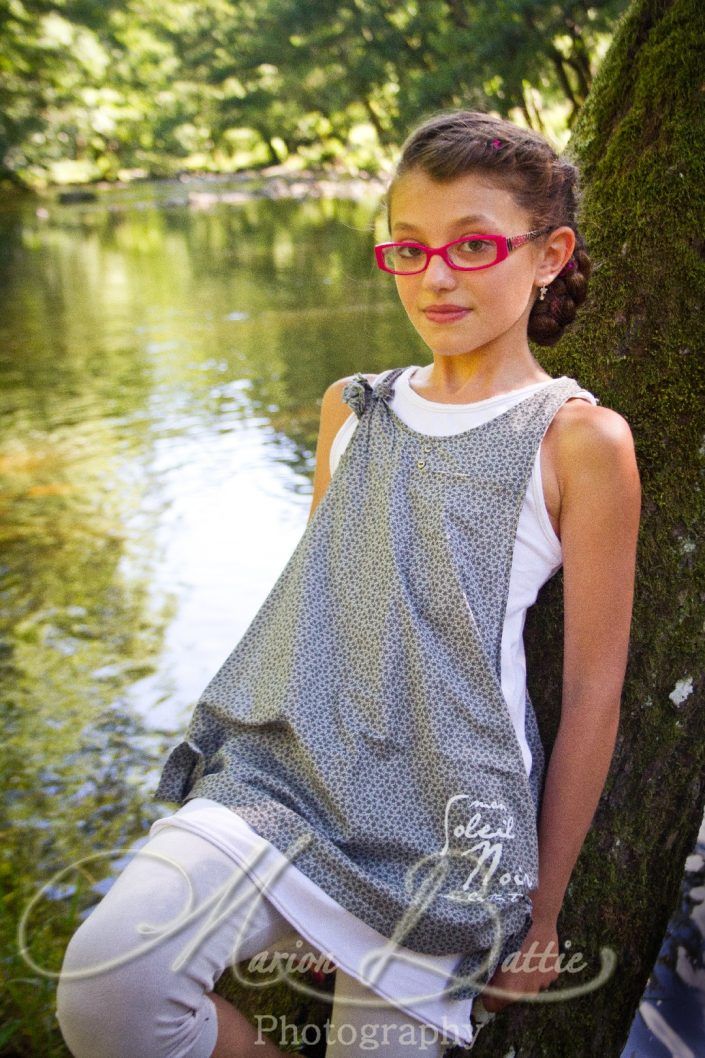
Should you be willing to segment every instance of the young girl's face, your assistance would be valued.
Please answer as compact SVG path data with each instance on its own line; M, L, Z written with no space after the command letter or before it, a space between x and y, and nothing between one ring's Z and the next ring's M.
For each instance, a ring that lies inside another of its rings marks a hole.
M527 324L538 286L554 279L561 267L555 267L547 279L545 253L537 242L529 242L510 252L505 260L492 267L477 271L460 271L449 267L439 255L431 256L425 272L409 275L394 275L398 293L411 322L423 340L435 354L446 355L480 352L499 356L528 351ZM390 215L392 241L413 240L436 248L463 236L473 234L497 234L510 237L525 234L534 228L530 218L516 203L512 195L483 174L465 174L447 182L437 182L420 170L413 170L400 177L392 192ZM458 316L430 316L427 310L434 305L456 305L467 311Z

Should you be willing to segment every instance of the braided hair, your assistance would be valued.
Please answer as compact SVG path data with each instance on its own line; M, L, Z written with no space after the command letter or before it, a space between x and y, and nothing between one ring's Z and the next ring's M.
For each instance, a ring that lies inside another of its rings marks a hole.
M386 193L388 223L393 190L398 180L409 171L419 169L438 182L448 181L470 172L487 174L512 193L518 205L528 213L534 228L569 226L576 235L575 249L562 271L548 287L545 299L535 299L528 321L528 337L541 346L552 346L560 339L565 329L575 319L577 308L586 300L591 263L576 220L579 203L579 172L575 165L558 155L541 135L480 111L462 110L442 110L424 121L406 139Z

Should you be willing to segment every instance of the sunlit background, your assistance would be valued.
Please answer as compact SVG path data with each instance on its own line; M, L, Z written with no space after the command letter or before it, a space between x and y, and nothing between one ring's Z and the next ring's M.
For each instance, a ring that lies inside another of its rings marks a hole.
M419 115L444 105L478 105L540 130L558 147L564 146L626 0L564 5L479 2L468 19L464 4L257 0L40 2L0 0L0 470L3 711L0 716L2 802L0 1056L66 1056L54 1015L55 978L69 936L167 807L150 801L166 752L182 735L196 700L254 617L297 544L308 520L321 397L329 382L352 373L429 362L430 357L399 306L393 280L375 269L371 246L387 236L381 194L399 143ZM702 956L705 832L686 865L682 900L622 1058L689 1058L705 1051ZM538 355L551 374L551 349ZM99 858L67 870L92 852Z

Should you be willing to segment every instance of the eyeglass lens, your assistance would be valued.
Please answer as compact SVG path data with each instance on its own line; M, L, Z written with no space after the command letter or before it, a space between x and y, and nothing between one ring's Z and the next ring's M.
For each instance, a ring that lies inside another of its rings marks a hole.
M469 238L447 247L447 253L453 265L468 269L480 267L494 263L498 255L498 247L494 241L474 238ZM396 272L414 272L422 270L426 265L427 252L419 246L402 246L389 247L382 253L386 266Z

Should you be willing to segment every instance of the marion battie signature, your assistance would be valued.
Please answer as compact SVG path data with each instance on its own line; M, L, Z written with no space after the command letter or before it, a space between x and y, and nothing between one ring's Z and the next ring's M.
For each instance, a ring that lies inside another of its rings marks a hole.
M57 871L28 901L18 923L18 952L34 972L49 978L83 978L105 973L142 956L149 950L188 928L185 945L172 960L170 970L175 972L182 968L217 926L231 930L233 959L230 966L231 973L242 984L252 986L253 980L242 975L237 964L237 952L262 898L269 896L269 887L286 868L315 838L311 835L302 835L288 847L280 864L263 876L257 873L256 866L263 853L260 849L243 866L237 866L223 884L200 903L194 901L193 887L181 864L167 855L146 848L130 849L118 848L91 854ZM124 857L126 852L152 857L169 864L183 878L186 894L183 911L165 922L139 922L134 927L134 944L127 942L119 953L97 964L66 972L48 970L37 963L30 954L29 923L43 896L53 891L72 869L80 878L85 876L85 863L112 856ZM379 947L367 950L352 972L372 985L389 961L416 964L428 974L430 963L424 955L404 947L402 941L425 908L435 898L438 879L436 875L430 885L423 884L389 939L379 934ZM500 869L502 844L512 836L511 820L504 817L499 826L480 812L469 812L461 831L459 823L447 831L446 852L452 852L450 839L470 843L468 850L481 866L475 864L460 892L471 895L482 890L472 890L473 880L484 872L492 877ZM549 991L524 997L532 1001L553 1001L572 998L600 987L613 972L616 959L614 952L606 947L600 950L601 967L596 977L586 983L554 993ZM439 970L439 988L426 993L402 998L400 1002L414 1004L445 995L460 983L483 989L483 979L472 976L460 978ZM324 994L287 972L284 976L291 985L307 995L318 996ZM343 963L344 956L325 954L347 973L352 969ZM569 966L559 967L559 972L577 973L576 952ZM442 866L444 857L434 854L419 861L428 865L429 858ZM515 880L513 876L503 883L501 874L498 879L511 893ZM313 938L307 938L321 953L326 949ZM465 807L479 809L481 804L469 802ZM529 959L541 955L533 952L525 953ZM533 967L515 965L530 972ZM452 804L445 818L450 821ZM501 813L501 807L490 809ZM369 996L369 1004L377 1001Z

